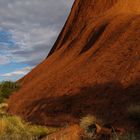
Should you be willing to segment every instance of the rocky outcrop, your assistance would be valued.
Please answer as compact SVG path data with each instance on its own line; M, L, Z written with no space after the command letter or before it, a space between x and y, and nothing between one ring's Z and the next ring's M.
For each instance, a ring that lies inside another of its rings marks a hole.
M140 86L140 37L140 0L122 0L76 0L73 6L69 17L64 27L52 49L46 59L28 74L20 80L22 87L16 94L12 95L9 101L9 111L10 113L19 115L28 120L33 122L48 125L62 125L69 122L77 122L80 117L86 114L97 114L107 120L117 125L129 125L126 113L126 110L129 105L139 102L140 98L139 94Z

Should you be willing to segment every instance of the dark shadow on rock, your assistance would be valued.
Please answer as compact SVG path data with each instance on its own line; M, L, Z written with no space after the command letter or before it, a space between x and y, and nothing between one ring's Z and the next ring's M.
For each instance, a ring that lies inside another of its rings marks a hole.
M80 54L81 54L87 51L97 42L104 32L107 26L107 24L103 24L105 25L101 25L100 27L94 29L90 36L86 46L81 50Z
M58 123L60 115L62 118L67 115L75 118L78 119L85 115L90 114L96 115L103 119L107 121L107 123L111 123L118 124L118 122L124 123L123 122L126 118L127 120L127 109L129 105L137 103L140 101L139 90L140 92L140 84L138 81L137 83L126 88L124 88L118 83L112 82L101 85L95 85L87 87L83 87L81 88L79 93L76 93L72 95L64 95L59 97L45 98L39 98L41 99L35 101L30 104L30 111L29 108L27 114L28 118L27 119L31 121L35 121L36 124L38 120L34 120L34 119L36 115L40 115L41 116L36 118L41 119L42 119L42 123L44 123L42 118L44 118L39 114L43 114L46 118L46 116L54 118L58 118ZM64 119L64 123L66 120L67 122L72 121L68 119ZM45 120L46 126L48 122ZM63 123L62 119L60 123Z

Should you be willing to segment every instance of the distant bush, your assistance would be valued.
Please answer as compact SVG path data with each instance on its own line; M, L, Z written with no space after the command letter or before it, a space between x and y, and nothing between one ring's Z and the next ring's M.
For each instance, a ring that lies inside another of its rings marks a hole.
M5 99L9 98L10 95L15 91L17 91L20 87L20 85L18 83L9 81L5 81L5 82L0 83L0 103L4 102Z
M0 90L0 103L3 103L5 100L4 96L3 98L3 94Z
M132 105L128 107L128 114L130 118L136 120L140 121L140 105L138 104L134 105Z

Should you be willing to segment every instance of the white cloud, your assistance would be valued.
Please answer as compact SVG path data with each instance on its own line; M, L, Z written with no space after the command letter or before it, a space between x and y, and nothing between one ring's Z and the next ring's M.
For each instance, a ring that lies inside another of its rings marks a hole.
M0 65L3 65L9 63L11 61L8 59L9 58L5 56L0 54Z
M5 29L11 32L12 34L13 39L16 43L15 47L11 48L7 48L5 49L0 46L0 51L4 52L2 57L8 57L6 58L11 60L9 61L16 62L24 62L30 65L35 65L44 59L55 41L59 33L62 28L65 21L69 13L71 5L74 0L19 0L0 0L0 14L1 12L0 20L0 24L1 22L0 28ZM4 59L3 62L4 64Z
M13 77L14 77L27 74L28 72L32 70L33 67L27 67L23 68L19 70L14 71L9 73L1 74L0 76L8 78Z

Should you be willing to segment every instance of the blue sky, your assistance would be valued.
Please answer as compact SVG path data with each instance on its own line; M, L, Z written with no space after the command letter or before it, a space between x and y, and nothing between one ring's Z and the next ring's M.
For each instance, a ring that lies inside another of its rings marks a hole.
M11 47L15 46L15 42L16 43L12 37L12 33L5 29L1 28L0 31L0 45L2 46L6 46Z
M48 53L60 32L64 24L69 13L71 7L74 0L0 0L0 57L0 81L7 80L11 80L15 81L19 79L30 71L46 57Z
M0 72L1 76L0 77L0 81L6 80L10 80L14 81L20 78L24 75L23 73L21 74L17 73L18 71L21 70L25 70L23 69L28 68L28 65L25 63L9 63L5 65L0 65ZM14 72L18 74L13 75L15 74L12 73ZM25 71L25 75L26 73L27 72L29 71Z

